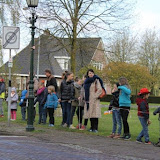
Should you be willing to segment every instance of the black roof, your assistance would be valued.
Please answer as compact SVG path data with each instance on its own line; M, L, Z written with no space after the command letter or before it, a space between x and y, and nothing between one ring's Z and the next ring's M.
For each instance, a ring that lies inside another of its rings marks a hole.
M40 38L40 62L39 73L40 75L44 75L45 68L46 69L51 69L51 70L55 76L61 76L61 75L63 71L56 59L55 60L54 56L65 56L70 57L69 53L66 50L63 45L68 45L68 49L70 48L69 39L65 38L56 40L56 39L46 35L41 35ZM78 72L82 67L87 66L90 62L101 39L102 38L78 38L78 42L77 40L78 45L76 57L76 72ZM18 70L13 71L18 74L28 74L30 69L30 58L31 46L30 44L26 47L15 56L13 57L13 61L16 66L17 69L18 67ZM35 45L36 47L34 57L34 71L36 74L37 69L37 65L38 49L39 38L35 38ZM6 69L8 62L7 64L6 62L5 67Z

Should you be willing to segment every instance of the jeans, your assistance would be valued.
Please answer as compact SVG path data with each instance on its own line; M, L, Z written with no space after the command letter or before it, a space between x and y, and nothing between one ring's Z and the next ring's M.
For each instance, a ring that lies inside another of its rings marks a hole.
M145 138L145 142L148 142L149 141L149 137L148 128L147 119L143 118L144 117L139 117L140 122L142 126L142 130L139 135L138 134L137 140L141 140L141 139L144 135Z
M49 124L53 124L54 126L54 108L48 108L49 118Z
M26 106L22 106L21 108L22 120L25 120L26 118Z
M120 110L116 109L113 109L112 115L113 125L112 133L116 133L117 126L118 124L118 134L121 134L122 125L121 120Z
M65 124L65 122L68 126L69 127L70 126L71 112L71 103L70 103L67 101L63 102L62 103L62 108L63 120L63 124Z
M43 108L42 110L42 114L43 124L46 124L47 114L47 110Z
M3 112L3 100L4 99L0 98L0 115L1 115L5 114Z
M129 126L128 121L127 121L129 113L129 109L120 109L120 113L122 118L123 124L124 133L125 137L126 135L130 135Z

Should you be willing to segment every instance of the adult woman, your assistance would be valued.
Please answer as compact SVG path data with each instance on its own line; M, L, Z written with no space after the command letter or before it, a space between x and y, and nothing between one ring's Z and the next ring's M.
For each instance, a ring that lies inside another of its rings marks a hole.
M91 127L90 131L94 132L98 132L98 118L102 117L101 116L100 100L99 97L100 96L102 92L103 84L102 80L96 75L95 75L93 70L91 69L90 68L87 72L87 77L84 83L85 95L85 99L84 114L84 118L86 119L90 118L91 123Z
M66 127L66 126L70 127L71 111L71 104L74 99L75 92L74 87L73 80L74 76L73 73L69 72L66 73L66 77L62 82L60 88L60 97L59 101L60 101L62 105L63 119L63 123L64 125L62 126Z

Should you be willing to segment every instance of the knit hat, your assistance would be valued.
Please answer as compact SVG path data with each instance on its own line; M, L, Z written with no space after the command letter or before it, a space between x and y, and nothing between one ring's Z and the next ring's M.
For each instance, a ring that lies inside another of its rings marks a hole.
M138 94L138 95L149 94L150 93L148 89L146 88L142 88Z
M16 88L14 87L12 87L11 90L12 91L16 92Z

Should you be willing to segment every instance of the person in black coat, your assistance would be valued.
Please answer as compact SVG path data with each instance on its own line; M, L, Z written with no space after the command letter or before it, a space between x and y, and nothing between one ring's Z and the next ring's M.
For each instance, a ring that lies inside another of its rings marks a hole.
M37 91L37 96L34 102L35 105L38 101L39 103L39 123L38 121L39 125L42 121L43 118L43 124L46 124L46 109L44 109L44 106L47 99L48 91L46 87L44 86L44 82L43 81L39 83L39 89Z
M66 126L70 127L71 111L71 106L73 99L74 101L75 91L73 81L74 76L73 73L68 72L66 75L66 78L61 82L60 91L60 97L59 101L60 101L62 105L63 119L63 127L68 127Z
M58 86L57 88L57 83L56 78L52 75L50 70L48 69L45 70L45 74L47 78L47 80L46 87L50 86L54 86L55 88L55 92L57 92Z

